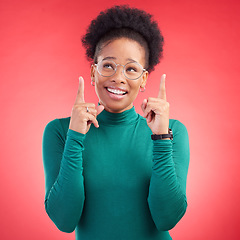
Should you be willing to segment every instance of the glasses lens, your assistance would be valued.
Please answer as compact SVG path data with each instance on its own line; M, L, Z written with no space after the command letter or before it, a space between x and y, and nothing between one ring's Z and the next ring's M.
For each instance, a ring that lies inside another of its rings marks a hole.
M98 70L101 75L106 77L111 76L114 74L115 74L116 70L116 65L113 61L109 60L105 60L101 61L98 65Z
M142 75L143 71L143 67L139 64L136 62L129 62L131 63L127 63L124 67L124 74L128 79L133 80L137 79ZM114 61L110 60L104 60L97 64L98 73L99 72L102 76L107 77L113 76L116 72L117 66L118 66Z
M143 69L141 65L136 62L131 62L126 64L124 69L124 73L126 77L132 80L138 79L142 74L143 73Z

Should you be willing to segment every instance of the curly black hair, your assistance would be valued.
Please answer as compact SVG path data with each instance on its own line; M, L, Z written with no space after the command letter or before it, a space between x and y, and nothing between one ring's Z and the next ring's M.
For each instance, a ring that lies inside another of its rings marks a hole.
M131 8L127 5L118 5L120 6L115 6L104 11L99 14L96 19L92 20L88 28L86 34L82 38L82 43L86 50L86 55L89 61L93 61L96 63L97 56L104 42L114 39L117 39L122 37L126 37L136 41L144 47L146 55L146 67L149 72L153 71L155 66L159 63L162 56L164 40L159 28L157 22L152 20L152 16L144 11L136 8Z

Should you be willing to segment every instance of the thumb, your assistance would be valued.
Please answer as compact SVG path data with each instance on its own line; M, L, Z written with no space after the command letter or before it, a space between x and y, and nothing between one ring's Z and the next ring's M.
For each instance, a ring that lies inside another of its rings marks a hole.
M147 105L147 99L144 99L141 105L142 111L144 111Z
M104 106L103 105L99 105L96 107L97 113L97 115L101 113L104 109Z

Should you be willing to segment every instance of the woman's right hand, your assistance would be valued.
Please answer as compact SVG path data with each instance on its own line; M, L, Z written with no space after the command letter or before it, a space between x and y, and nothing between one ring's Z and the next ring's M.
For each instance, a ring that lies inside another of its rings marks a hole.
M79 77L79 86L77 96L74 105L72 109L71 117L69 127L69 129L76 131L80 133L85 134L89 131L92 122L97 129L99 126L98 122L96 118L99 113L100 113L104 110L104 106L100 105L96 107L94 103L85 103L84 96L84 81L82 77Z

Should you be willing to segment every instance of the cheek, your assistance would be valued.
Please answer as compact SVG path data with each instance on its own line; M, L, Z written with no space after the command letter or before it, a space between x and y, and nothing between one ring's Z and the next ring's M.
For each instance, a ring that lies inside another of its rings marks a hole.
M140 82L133 82L130 86L131 89L135 94L138 93L140 86Z
M96 94L100 97L102 92L105 90L104 86L103 88L104 80L100 78L95 78L95 90Z
M100 78L95 78L95 87L98 89L102 89L103 88L104 80L103 80Z

